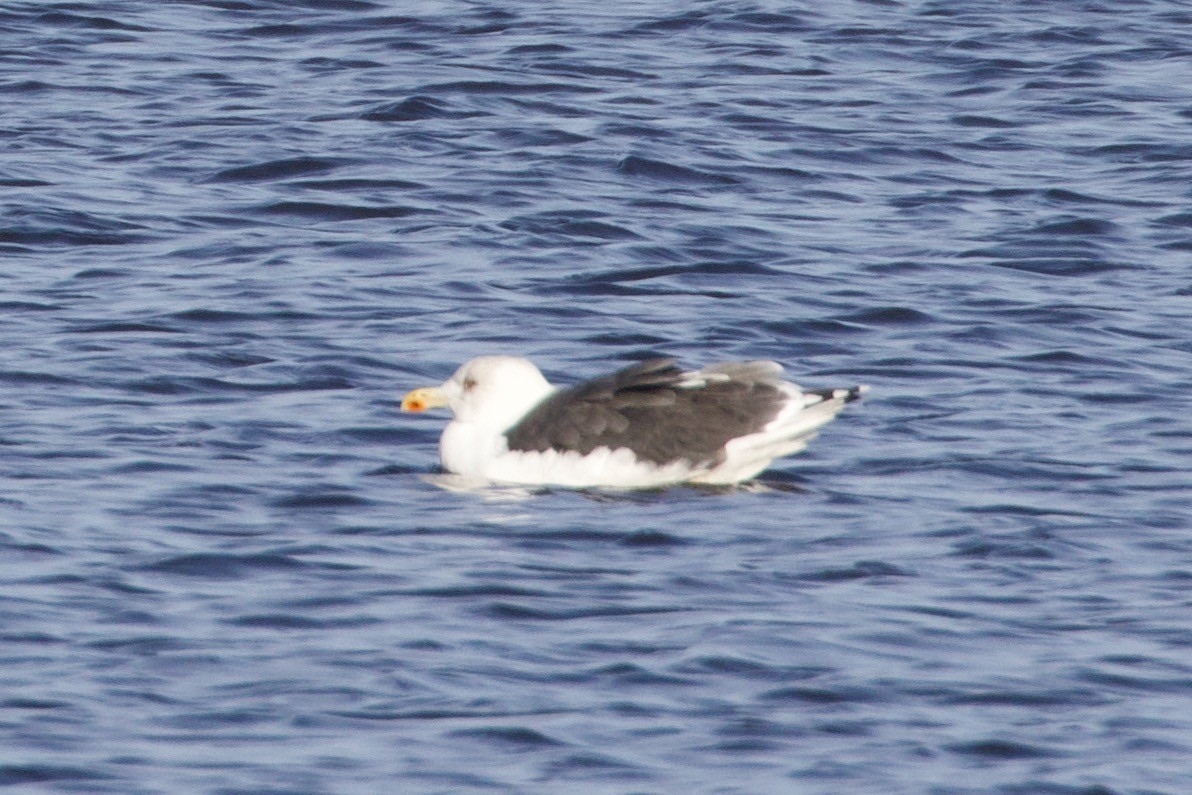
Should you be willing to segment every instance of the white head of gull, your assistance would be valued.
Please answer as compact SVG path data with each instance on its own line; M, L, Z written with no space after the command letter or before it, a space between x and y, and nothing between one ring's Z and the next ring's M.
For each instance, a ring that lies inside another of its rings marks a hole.
M504 484L612 488L654 488L682 482L728 484L754 478L776 458L797 452L849 402L858 398L866 387L806 391L781 379L782 367L769 361L722 363L685 373L670 359L651 359L566 389L555 389L530 360L509 356L481 356L466 363L441 386L415 389L404 397L401 409L416 412L447 406L454 416L439 441L443 469L472 481Z

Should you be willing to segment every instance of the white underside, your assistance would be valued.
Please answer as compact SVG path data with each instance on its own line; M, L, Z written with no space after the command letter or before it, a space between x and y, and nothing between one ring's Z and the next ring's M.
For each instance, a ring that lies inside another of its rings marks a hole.
M636 489L661 487L685 482L709 484L733 484L756 477L776 459L802 450L821 426L831 420L845 405L844 397L818 402L807 408L804 394L795 385L783 383L790 398L782 411L762 431L731 440L725 447L725 460L717 465L698 465L684 460L662 465L640 460L628 449L598 448L587 455L552 450L541 452L509 451L502 432L480 423L455 420L443 432L440 448L442 464L446 470L467 479L514 485L550 485L577 488Z

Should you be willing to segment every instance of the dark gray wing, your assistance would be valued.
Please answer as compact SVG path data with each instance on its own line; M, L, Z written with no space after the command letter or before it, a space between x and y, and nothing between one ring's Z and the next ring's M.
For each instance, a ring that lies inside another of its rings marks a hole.
M612 374L554 393L505 433L511 450L531 451L577 451L584 455L599 447L628 448L640 459L662 465L684 459L694 464L722 461L724 445L731 439L758 431L777 415L788 397L777 386L775 365L762 366L751 363L721 365L701 371L711 374L703 386L680 386L688 377L668 358L658 358L632 365Z

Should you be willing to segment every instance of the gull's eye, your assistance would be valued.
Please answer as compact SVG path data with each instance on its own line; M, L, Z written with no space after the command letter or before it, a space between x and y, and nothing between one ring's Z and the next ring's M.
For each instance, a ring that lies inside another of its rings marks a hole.
M475 378L471 376L467 376L463 381L463 387L465 391L471 391L478 384Z

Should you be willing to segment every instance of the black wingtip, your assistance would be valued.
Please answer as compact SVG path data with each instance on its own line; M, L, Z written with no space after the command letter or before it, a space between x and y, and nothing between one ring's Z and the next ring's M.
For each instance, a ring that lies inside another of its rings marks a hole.
M836 390L846 392L844 398L844 402L847 403L860 399L864 393L868 392L871 388L867 385L858 385L847 388L846 390Z
M823 401L837 399L845 403L849 403L854 401L860 399L863 394L869 391L870 387L867 385L858 385L846 388L807 390L803 394L817 396Z

